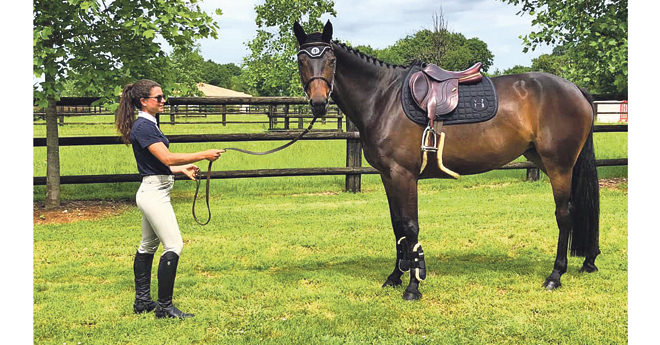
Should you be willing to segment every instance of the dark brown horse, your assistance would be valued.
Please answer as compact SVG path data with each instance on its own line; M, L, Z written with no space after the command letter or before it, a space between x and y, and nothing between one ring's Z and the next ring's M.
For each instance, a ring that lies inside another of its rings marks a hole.
M596 272L595 260L599 252L599 192L593 144L594 111L590 95L566 79L543 73L526 73L492 78L499 102L496 115L490 120L478 123L443 126L446 137L442 159L446 168L462 175L483 173L502 166L523 154L550 178L556 207L555 215L559 230L556 258L552 272L543 284L549 290L559 287L561 277L567 270L567 253L570 241L571 255L586 257L580 272ZM420 146L424 127L412 121L405 115L401 102L404 80L411 67L392 66L332 40L332 25L328 20L322 33L307 34L297 22L294 26L294 32L301 47L298 58L300 76L314 116L324 116L331 96L344 114L357 126L366 159L380 174L388 199L397 252L394 270L382 286L401 286L403 272L410 271L410 282L403 295L403 299L412 300L421 298L418 285L427 276L423 252L419 242L417 181L421 178L447 178L436 165L430 164L421 175L422 157Z

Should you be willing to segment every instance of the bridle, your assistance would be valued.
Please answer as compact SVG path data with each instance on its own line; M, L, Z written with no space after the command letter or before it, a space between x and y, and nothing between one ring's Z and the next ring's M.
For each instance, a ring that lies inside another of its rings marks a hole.
M195 206L201 182L201 175L198 171L196 175L196 188L192 208L192 214L195 221L200 225L206 225L210 222L211 216L209 200L209 192L212 167L213 162L209 161L206 177L206 185L205 198L207 210L209 216L206 222L201 222L197 217L195 213ZM314 59L319 59L328 51L333 51L331 44L323 42L312 43L301 45L298 55L305 54ZM255 152L243 149L230 147L223 150L231 150L253 155L267 155L281 150L293 144L301 138L312 129L317 117L314 117L309 126L291 141L279 147L263 152ZM301 81L303 85L303 89L309 98L310 96L307 92L307 88L312 81L318 79L325 81L329 87L329 92L326 99L329 99L332 93L334 85L334 79L337 65L333 63L332 80L330 81L323 76L312 76L309 80L305 81L301 77Z
M302 54L306 55L312 59L319 59L323 57L327 51L335 53L331 44L324 42L313 42L301 45L299 51L297 55L298 57ZM306 81L302 79L302 74L301 77L301 82L303 86L303 90L309 98L310 96L307 90L308 90L309 84L313 81L319 79L324 81L329 87L329 91L326 98L329 99L332 93L334 88L334 84L336 69L336 63L333 63L332 68L332 72L331 81L322 75L314 75Z

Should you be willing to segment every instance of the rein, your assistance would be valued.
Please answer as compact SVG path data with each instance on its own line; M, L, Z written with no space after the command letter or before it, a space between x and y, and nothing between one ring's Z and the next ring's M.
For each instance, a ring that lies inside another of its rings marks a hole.
M209 192L212 167L212 161L209 161L206 177L206 184L205 199L208 215L208 219L202 223L197 217L195 213L195 207L200 187L201 182L200 180L201 176L198 172L196 176L196 188L192 208L192 214L194 219L198 224L203 226L208 224L211 218L211 214L209 202ZM223 150L231 150L252 155L268 155L287 148L300 139L311 130L317 118L315 117L307 128L292 140L286 144L270 150L262 152L256 152L238 148L230 147Z
M328 51L333 52L332 44L323 42L315 42L301 45L298 54L299 57L302 53L312 59L320 59ZM192 208L193 219L199 224L203 226L210 222L211 216L209 201L209 193L212 165L211 160L208 165L208 169L206 175L206 192L205 200L209 217L207 221L203 223L196 218L195 207L197 198L201 182L200 181L201 175L198 173L196 177L196 188ZM243 149L230 147L223 150L231 150L252 155L267 155L281 150L291 145L297 141L310 131L317 118L315 117L307 128L301 133L288 143L279 147L263 152L255 152ZM329 100L334 88L334 78L336 71L336 64L332 65L332 80L329 80L322 75L314 75L307 81L301 79L304 91L308 96L307 89L309 85L313 80L320 79L327 83L329 90L327 97Z

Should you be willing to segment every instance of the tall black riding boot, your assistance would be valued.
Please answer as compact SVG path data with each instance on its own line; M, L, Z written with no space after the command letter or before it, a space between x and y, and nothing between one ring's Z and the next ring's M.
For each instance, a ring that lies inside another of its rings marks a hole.
M151 312L156 308L156 302L151 299L150 292L151 272L154 254L141 253L137 252L134 261L134 275L136 296L133 308L136 314Z
M193 317L195 314L184 313L177 309L172 302L173 291L179 257L175 252L166 252L161 257L158 269L158 285L159 289L158 294L158 300L155 312L156 318L184 318Z

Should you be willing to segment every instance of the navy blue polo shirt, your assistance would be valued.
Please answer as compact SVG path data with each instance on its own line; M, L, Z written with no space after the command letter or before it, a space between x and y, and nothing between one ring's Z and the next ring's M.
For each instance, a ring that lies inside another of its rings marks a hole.
M148 149L149 146L158 142L163 142L169 149L169 141L165 135L161 132L155 123L143 117L138 117L133 124L130 134L130 139L137 164L138 170L141 176L154 175L173 175L171 169L155 157Z

